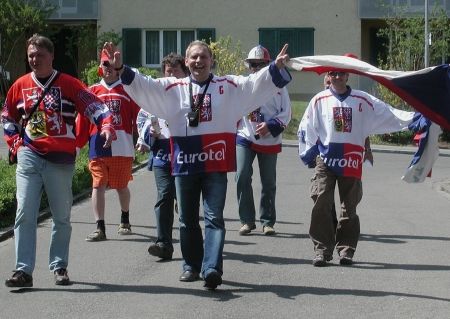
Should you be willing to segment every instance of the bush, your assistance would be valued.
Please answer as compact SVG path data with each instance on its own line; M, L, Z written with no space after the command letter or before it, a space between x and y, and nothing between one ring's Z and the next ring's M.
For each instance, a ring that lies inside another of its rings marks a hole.
M401 145L405 145L412 144L413 142L414 133L410 131L403 131L401 132L397 132L388 134L384 134L380 136L382 141L391 144Z
M232 37L228 36L219 38L216 42L212 42L210 45L214 58L214 73L219 76L230 74L241 75L246 72L245 64L244 66L245 52L241 48L241 44L238 40L234 45L231 38Z
M72 191L74 195L80 194L85 190L90 188L92 185L92 179L91 174L88 168L88 147L86 146L81 150L76 162L75 167L74 175L72 185Z
M16 207L16 200L15 191L16 187L15 172L15 166L9 165L6 159L0 159L0 176L2 176L0 183L0 228L10 225L14 222Z
M11 225L14 223L16 208L16 182L15 177L16 165L10 166L6 159L0 159L0 172L2 179L0 182L0 228L6 227ZM91 188L92 184L92 178L88 168L88 147L86 146L81 150L79 155L76 160L73 180L72 183L72 191L75 196ZM148 153L144 154L136 153L135 164L139 164L145 162L148 158ZM41 210L49 206L45 192L42 197L40 208Z
M81 80L89 86L99 82L101 78L98 74L98 69L99 65L97 60L93 60L88 63L88 64L86 68L82 73L81 78ZM147 67L139 67L138 69L141 74L152 76L150 77L156 78L160 76L160 72L156 69L152 69Z
M0 227L6 227L13 224L17 205L16 204L16 178L15 180L16 165L10 166L6 159L0 159L0 173L2 177L0 184ZM74 196L91 187L92 182L91 175L87 167L88 157L87 152L87 148L85 148L80 152L80 156L77 158L72 186ZM41 210L47 207L48 203L46 194L44 193L41 200L40 210Z
M146 67L139 67L138 69L140 73L145 75L150 76L153 78L157 78L161 76L161 72L156 69L154 69Z
M98 61L94 60L91 60L87 65L86 69L82 72L81 76L81 80L89 86L99 82L102 79L97 75L99 65Z
M443 130L443 132L440 137L441 137L441 140L445 142L450 142L450 131L446 130Z

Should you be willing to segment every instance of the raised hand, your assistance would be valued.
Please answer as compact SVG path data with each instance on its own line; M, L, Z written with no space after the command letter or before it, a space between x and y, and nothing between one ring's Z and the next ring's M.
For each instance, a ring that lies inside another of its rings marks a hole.
M285 67L285 65L288 60L289 62L289 55L286 53L288 48L288 44L285 44L278 55L275 61L275 63L278 69L286 68Z
M114 68L115 69L120 69L123 65L122 59L121 57L121 53L117 48L112 42L105 42L104 47L103 45L103 50L105 50L107 54L111 64Z

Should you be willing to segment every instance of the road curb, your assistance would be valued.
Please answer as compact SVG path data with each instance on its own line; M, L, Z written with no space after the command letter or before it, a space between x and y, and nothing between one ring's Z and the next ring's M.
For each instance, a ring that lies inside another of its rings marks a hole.
M408 154L412 155L416 152L417 148L415 147L396 146L378 145L371 145L372 152L378 153ZM14 232L13 226L1 229L0 230L0 242L1 242L13 236ZM87 198L91 193L92 189L90 188L74 197L74 204L78 202ZM39 215L38 219L38 223L42 222L51 216L50 212L47 208L42 211ZM298 147L298 143L295 141L283 141L282 146L285 147ZM441 183L440 187L440 191L450 193L450 182L448 183ZM450 149L440 149L440 153L439 156L450 157ZM132 171L134 172L146 166L148 161L146 161L138 165L134 166Z
M417 147L411 146L396 146L382 145L372 144L371 146L372 152L400 154L408 154L412 155L416 153L417 149ZM293 147L297 148L298 147L298 143L293 141L283 141L282 146L285 147ZM439 156L448 157L450 157L450 149L440 148L440 151Z

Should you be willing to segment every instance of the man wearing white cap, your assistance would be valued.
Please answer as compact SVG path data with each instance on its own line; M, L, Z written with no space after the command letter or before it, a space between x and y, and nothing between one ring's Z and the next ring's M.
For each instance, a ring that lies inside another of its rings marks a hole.
M256 214L252 187L253 161L257 156L259 165L260 177L262 186L259 212L263 233L270 236L275 234L274 226L276 219L275 199L276 191L276 171L277 155L281 150L282 136L281 134L288 124L291 118L291 106L287 88L282 88L267 102L240 120L238 124L236 144L237 168L236 178L237 186L237 196L240 220L242 225L239 231L239 235L247 235L256 228L255 219ZM245 63L251 73L255 73L270 63L271 59L268 50L259 44L250 50Z

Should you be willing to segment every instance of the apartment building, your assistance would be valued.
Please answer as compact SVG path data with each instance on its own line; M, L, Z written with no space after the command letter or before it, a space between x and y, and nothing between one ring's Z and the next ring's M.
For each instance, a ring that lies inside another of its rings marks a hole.
M55 41L62 42L70 31L66 27L88 24L98 28L100 32L114 31L121 34L123 38L121 46L125 63L136 66L158 67L162 57L172 51L184 54L187 44L194 39L216 40L220 37L231 36L234 41L239 41L246 52L255 45L261 44L268 48L273 59L285 43L289 43L289 53L291 57L310 55L332 54L339 55L350 52L355 54L365 61L376 65L378 54L385 50L383 43L377 36L378 29L384 26L384 18L393 14L393 7L404 6L409 14L424 14L424 0L257 0L176 0L172 1L152 0L51 0L60 7L50 20L51 24L61 24L63 32ZM322 88L322 77L315 74L292 72L294 80L289 86L289 92L295 98L308 98ZM370 84L367 80L353 76L350 83L353 87L366 89ZM450 12L450 0L429 0L429 7L441 6ZM59 43L60 51L66 52L63 43ZM62 63L61 68L72 68L66 63ZM72 56L78 56L76 51Z

